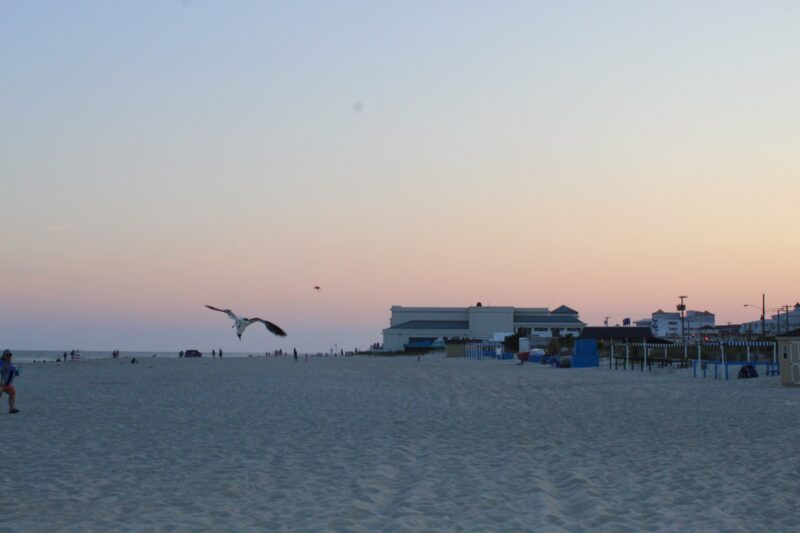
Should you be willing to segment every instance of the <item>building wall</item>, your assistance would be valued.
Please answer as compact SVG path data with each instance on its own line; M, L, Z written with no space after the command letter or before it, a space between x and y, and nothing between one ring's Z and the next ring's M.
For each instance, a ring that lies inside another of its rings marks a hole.
M428 329L409 330L411 329L395 330L387 329L383 331L383 337L384 341L383 346L384 351L391 351L395 352L404 350L404 345L408 343L410 338L431 338L446 337L464 335L464 330Z
M688 336L695 334L703 327L715 327L715 314L703 311L687 310L683 324L679 312L658 312L652 313L652 317L649 324L653 333L656 337L678 339L683 337L683 327L685 323L687 337ZM637 325L645 325L645 321L638 321Z
M687 330L692 329L698 329L704 327L715 327L715 315L712 313L695 311L691 310L686 313Z
M537 307L535 308L513 308L516 315L531 315L550 316L550 310L547 308Z
M415 307L391 306L390 327L395 326L413 320L458 320L465 321L469 320L468 308L436 307Z
M495 332L506 332L510 334L514 331L514 307L470 307L468 312L470 327L470 336L474 338L492 338Z
M574 337L578 337L582 331L582 327L570 326L533 326L527 323L515 325L515 331L524 328L530 331L528 337L545 338L551 338L555 336L553 332L557 332L560 337L571 335Z
M759 318L759 320L742 323L739 332L744 335L760 335L764 333L762 330L762 322ZM771 319L766 319L764 325L767 334L771 333L774 329L774 325Z
M656 337L665 338L675 338L681 336L680 321L680 315L676 312L657 312L652 314L652 318L651 329Z
M686 324L687 334L691 336L704 333L700 330L716 327L714 313L695 311L691 310L686 312Z
M401 330L395 331L389 329L383 330L383 350L393 352L402 351L404 345L407 341L408 335Z
M540 337L551 338L555 331L562 336L569 335L578 336L583 325L570 323L567 317L578 319L578 314L551 314L547 308L526 308L477 306L461 308L443 307L413 307L391 306L390 327L383 330L384 351L402 351L411 338L419 337L428 338L465 336L480 339L492 339L496 333L514 333L521 327L529 328L531 337ZM462 330L434 329L390 329L414 320L429 321L466 321L469 325L468 329ZM544 323L528 322L515 323L515 316L524 316L528 319L532 316L542 316ZM555 315L566 320L554 320Z
M794 330L800 328L800 306L789 307L788 317L784 311L779 314L772 315L771 320L767 320L767 329L775 334Z

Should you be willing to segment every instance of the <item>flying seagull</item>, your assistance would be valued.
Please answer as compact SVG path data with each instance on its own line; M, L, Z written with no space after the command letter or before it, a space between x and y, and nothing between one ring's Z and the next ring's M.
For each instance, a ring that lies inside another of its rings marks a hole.
M318 291L321 289L320 286L314 286L314 288L317 292Z
M225 313L230 318L234 320L234 324L232 327L236 327L236 333L241 341L241 336L247 327L253 323L258 322L263 323L270 332L281 337L286 336L285 331L275 324L260 318L247 318L238 316L229 309L221 309L208 305L205 306L209 309Z

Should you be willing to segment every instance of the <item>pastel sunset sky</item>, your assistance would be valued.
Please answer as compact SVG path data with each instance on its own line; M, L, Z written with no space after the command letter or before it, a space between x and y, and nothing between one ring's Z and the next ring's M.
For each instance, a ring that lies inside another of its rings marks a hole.
M244 351L353 349L380 340L392 305L446 306L495 305L574 307L589 324L644 318L657 308L674 309L679 294L689 295L688 308L716 312L718 324L757 319L762 292L769 308L800 301L800 96L800 3L791 1L503 1L162 1L8 1L0 3L0 207L0 348L176 350L192 347ZM225 317L204 308L205 303L277 322L290 334L285 340L251 328L239 343Z

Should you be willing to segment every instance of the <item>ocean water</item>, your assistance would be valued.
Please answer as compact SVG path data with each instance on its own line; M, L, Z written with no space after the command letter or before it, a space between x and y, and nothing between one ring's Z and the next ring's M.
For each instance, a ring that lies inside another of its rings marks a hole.
M13 350L14 355L13 359L15 363L50 362L63 361L63 357L64 351L30 350ZM178 358L180 353L169 351L120 351L120 358L130 358L135 357L139 359L151 358L155 356L159 358ZM112 358L112 351L80 351L80 356L81 360L99 359L108 359ZM265 356L264 352L259 354L242 352L224 352L224 357L236 357ZM203 357L211 357L211 351L203 353ZM67 351L67 362L71 361L69 351ZM284 358L288 355L284 353Z

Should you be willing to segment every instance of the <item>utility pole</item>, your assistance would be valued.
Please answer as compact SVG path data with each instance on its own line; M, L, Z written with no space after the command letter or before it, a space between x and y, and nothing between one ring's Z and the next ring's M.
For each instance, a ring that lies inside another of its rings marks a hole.
M786 333L788 333L790 328L789 317L789 310L790 306L788 305L784 305L785 313Z
M686 342L685 319L685 313L686 307L683 301L689 297L684 295L679 297L681 303L677 306L677 310L680 312L681 324L681 331L682 343L684 347L684 354L686 354Z

